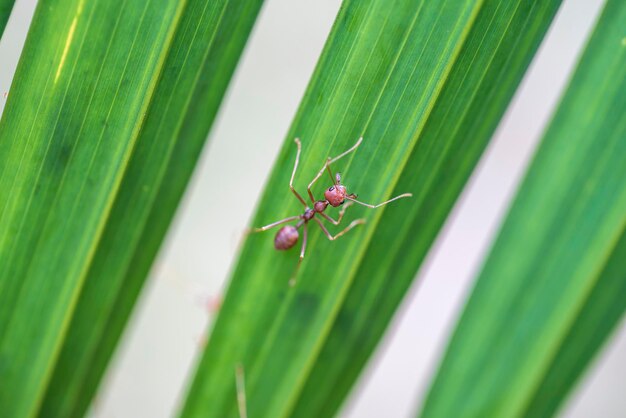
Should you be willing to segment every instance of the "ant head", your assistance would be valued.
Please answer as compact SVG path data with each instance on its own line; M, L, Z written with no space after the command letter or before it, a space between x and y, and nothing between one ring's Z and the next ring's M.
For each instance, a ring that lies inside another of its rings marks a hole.
M347 193L345 186L338 184L327 189L324 193L325 198L332 207L337 207L344 203L345 198Z

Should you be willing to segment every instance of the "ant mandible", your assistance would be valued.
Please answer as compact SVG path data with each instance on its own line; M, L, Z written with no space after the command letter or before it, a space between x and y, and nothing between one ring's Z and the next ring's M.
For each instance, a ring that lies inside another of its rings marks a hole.
M348 194L345 186L341 184L341 177L339 173L333 175L330 165L356 150L363 140L362 136L351 148L334 158L329 157L320 171L308 186L307 191L313 205L311 209L302 196L297 192L293 186L294 177L298 166L301 150L301 143L298 137L294 140L297 146L297 153L289 185L290 189L299 201L305 206L304 214L289 217L259 228L253 228L250 232L262 232L285 223L298 220L295 226L291 225L283 226L275 236L274 245L277 250L287 250L291 248L297 243L299 236L298 230L303 226L303 237L299 260L289 285L295 285L295 277L305 254L307 239L307 225L309 221L313 220L317 223L329 240L333 241L343 235L356 226L365 223L365 219L358 219L351 222L345 229L333 236L319 219L314 216L318 214L335 225L339 225L347 208L354 203L374 209L380 207L400 198L411 197L412 193L405 193L376 205L365 203L357 200L356 194ZM324 200L316 200L311 190L316 181L323 175L324 171L327 171L333 183L324 193ZM336 221L324 212L328 205L335 207L343 205Z

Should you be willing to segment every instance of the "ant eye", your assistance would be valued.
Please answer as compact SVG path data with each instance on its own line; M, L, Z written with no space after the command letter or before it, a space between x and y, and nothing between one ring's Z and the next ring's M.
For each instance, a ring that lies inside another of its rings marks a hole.
M331 186L328 190L329 191L333 191L335 188L335 186Z

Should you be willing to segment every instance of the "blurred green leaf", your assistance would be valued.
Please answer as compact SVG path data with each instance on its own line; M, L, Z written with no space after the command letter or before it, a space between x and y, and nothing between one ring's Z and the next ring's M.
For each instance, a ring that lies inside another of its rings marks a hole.
M125 174L86 277L64 344L40 412L41 416L84 416L122 332L189 179L225 91L260 8L263 0L224 0L209 2L197 0L189 0L183 12L163 67L163 73L157 85Z
M0 0L0 40L5 28L11 13L15 0Z
M37 7L0 126L0 377L0 410L3 416L18 417L32 416L38 408L87 268L108 213L149 103L174 26L184 3L174 0L117 3L103 0L42 0Z
M357 325L336 317L352 283L363 288L371 275L358 273L361 263L384 265L372 285L378 291L390 277L388 261L407 256L397 244L411 239L403 225L422 222L415 217L435 211L425 238L417 244L415 262L406 261L402 286L406 287L491 134L559 2L538 6L536 2L485 2L477 0L450 2L370 1L345 1L264 193L254 221L256 227L304 211L287 187L296 150L293 137L301 137L303 144L302 160L294 184L306 196L305 187L329 155L336 155L350 147L361 134L365 139L355 154L335 164L334 169L343 173L350 192L357 192L362 200L375 203L402 192L413 192L416 197L392 203L380 224L382 212L351 206L344 224L363 216L369 222L330 244L313 223L310 229L307 253L294 288L287 285L297 263L299 247L285 253L274 251L271 232L249 236L241 252L225 301L192 385L182 416L223 417L237 415L234 369L240 363L246 374L246 392L250 416L280 417L290 415L329 332L333 332L332 350L337 349L337 333L348 336L341 328ZM356 367L329 408L334 412L376 341L376 337L356 353L339 350L341 356L354 354ZM402 295L393 295L378 326L384 325ZM332 390L338 386L336 375L312 390ZM363 311L358 314L375 316L378 306L371 304ZM325 176L313 191L318 196L328 182ZM308 405L304 401L296 414L308 414ZM440 207L432 201L432 196L442 196ZM344 365L334 364L333 373L343 370ZM324 416L315 409L311 409L310 416ZM506 48L519 47L519 56ZM349 341L351 349L360 341ZM369 245L377 250L366 254Z
M626 83L626 3L620 0L609 0L599 22L521 187L484 267L451 341L422 412L423 417L552 416L600 346L607 338L626 308L624 293L626 289Z
M568 330L568 334L563 338L549 368L545 373L538 388L534 392L533 397L524 413L527 416L547 417L553 416L574 385L596 353L609 337L622 318L626 307L624 296L626 292L626 276L624 265L626 258L626 233L622 233L603 270L598 276L597 281L581 305L580 311L576 316Z
M406 190L414 191L415 197L409 209L400 205L389 206L385 211L385 219L377 228L359 265L348 293L312 370L292 415L296 417L334 416L383 334L398 306L488 142L560 4L561 0L540 2L533 0L487 0L482 4L475 20L469 29L468 35L404 170L393 194Z

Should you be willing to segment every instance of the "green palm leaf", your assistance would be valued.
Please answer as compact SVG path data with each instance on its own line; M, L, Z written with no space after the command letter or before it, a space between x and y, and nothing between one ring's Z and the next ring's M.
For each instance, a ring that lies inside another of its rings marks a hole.
M542 2L523 0L484 1L451 71L395 189L395 193L405 190L415 191L415 200L408 210L398 205L387 208L384 216L394 220L382 222L376 230L356 273L347 295L300 396L293 417L308 417L331 416L335 414L382 336L392 317L489 140L559 6L560 1Z
M6 25L11 13L15 0L0 0L0 39L1 39Z
M308 404L297 399L330 331L333 335L332 348L343 358L355 354L355 366L328 410L335 410L379 337L375 337L356 352L352 351L359 341L349 340L349 348L342 352L336 333L352 338L348 331L355 322L338 316L346 295L352 299L351 285L365 287L372 272L359 276L361 263L383 264L381 271L374 270L373 288L379 291L391 274L386 260L406 257L398 243L408 240L403 225L419 224L432 196L442 196L441 205L433 208L435 220L416 247L416 260L404 263L403 281L383 308L384 313L377 327L384 327L425 252L486 143L559 3L473 1L426 2L370 0L344 3L260 203L253 225L258 226L302 212L303 208L287 189L296 150L292 139L298 135L303 141L303 157L294 183L301 193L329 155L336 155L350 147L361 134L365 139L356 153L334 167L343 174L350 191L358 192L363 201L378 202L400 192L413 192L416 197L395 202L384 213L351 206L346 222L365 216L368 223L331 244L312 224L306 256L294 287L287 285L297 263L297 249L284 253L274 251L271 233L251 235L245 242L218 320L192 385L182 416L236 416L235 366L241 364L245 373L245 386L250 416L286 416L294 412L308 414ZM337 387L336 373L346 365L328 363L334 375L323 386ZM377 307L374 302L367 300L363 315L375 315ZM314 193L321 198L322 185L314 187ZM519 57L506 48L519 47ZM465 129L477 138L461 135ZM315 408L309 415L320 416Z
M455 332L422 412L424 417L475 416L552 416L595 353L611 332L626 307L623 296L626 288L626 123L626 45L625 38L626 4L619 0L609 0L583 56L530 168L484 267Z
M65 329L88 265L137 135L172 34L171 29L179 16L181 5L178 1L123 2L71 0L49 2L39 2L0 126L0 311L0 409L3 415L14 417L31 416L38 407Z
M233 1L225 0L211 2L190 0L185 7L163 66L163 73L155 89L154 98L147 112L135 147L96 251L88 270L83 288L41 410L42 415L63 416L83 416L87 408L122 332L194 167L238 59L261 6L262 0Z

